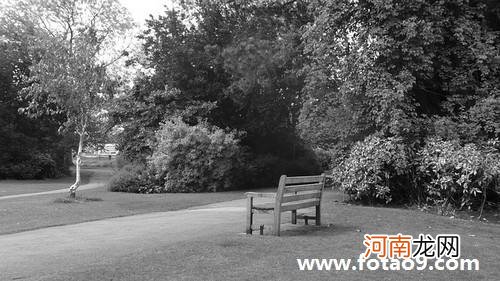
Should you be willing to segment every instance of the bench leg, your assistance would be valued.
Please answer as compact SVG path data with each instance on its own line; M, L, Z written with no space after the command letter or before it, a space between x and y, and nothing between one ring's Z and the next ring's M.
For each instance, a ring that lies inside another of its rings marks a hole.
M248 197L247 200L247 209L246 228L246 234L252 234L253 215L253 210L252 212L253 204L253 197Z
M316 213L315 224L319 226L320 224L321 226L320 216L321 218L320 209L320 205L319 205L317 206L316 207Z
M275 236L280 236L280 229L281 213L278 209L278 212L275 208L274 214L275 218L274 219L274 224L273 231Z
M293 224L297 224L297 210L292 210L291 213L291 223Z

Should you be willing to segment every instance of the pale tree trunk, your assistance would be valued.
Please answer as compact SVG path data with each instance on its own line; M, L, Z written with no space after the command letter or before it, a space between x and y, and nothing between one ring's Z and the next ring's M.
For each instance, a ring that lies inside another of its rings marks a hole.
M83 143L84 133L78 133L79 135L79 140L78 149L76 157L76 178L75 182L69 189L69 197L72 198L76 198L76 191L80 185L81 177L80 167L81 163L81 155L83 147Z

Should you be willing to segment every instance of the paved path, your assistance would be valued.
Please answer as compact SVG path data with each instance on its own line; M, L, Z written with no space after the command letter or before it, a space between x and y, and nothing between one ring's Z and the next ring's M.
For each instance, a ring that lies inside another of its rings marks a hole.
M236 235L243 231L245 215L245 200L235 200L203 206L185 210L145 214L48 228L5 235L0 235L0 280L34 280L43 279L43 276L52 276L77 271L81 267L119 259L124 256L130 255L139 250L151 250L158 247L210 235L234 233Z

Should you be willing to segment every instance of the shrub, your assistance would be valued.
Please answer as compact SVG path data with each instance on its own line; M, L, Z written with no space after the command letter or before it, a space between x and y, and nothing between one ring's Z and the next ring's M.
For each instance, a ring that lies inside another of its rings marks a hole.
M314 153L318 160L321 170L325 171L328 170L332 168L333 157L333 153L330 151L319 147L314 149L313 148Z
M36 164L39 168L39 172L35 176L35 178L41 179L42 178L51 178L56 177L57 173L56 163L53 159L49 154L35 154L32 161L36 163Z
M118 169L122 169L124 166L132 164L132 160L131 162L124 154L120 153L118 155L117 153L115 160L115 164Z
M157 180L163 184L163 192L195 192L220 191L234 188L240 171L242 153L235 132L226 132L219 128L203 122L191 127L179 118L166 121L156 133L156 139L157 143L148 162Z
M111 181L110 186L111 191L119 191L148 193L171 192L196 192L219 191L233 189L275 186L281 174L294 175L319 174L320 169L313 151L303 146L297 146L295 154L285 158L270 154L252 155L244 152L239 143L236 132L228 132L204 122L191 126L179 119L173 119L166 121L156 133L155 141L150 144L153 152L144 164L127 165L116 174Z
M49 154L41 153L31 154L29 159L22 160L16 163L10 163L0 166L0 178L30 179L35 179L52 178L58 176L58 170L56 166L56 163Z
M142 164L129 164L122 167L118 172L113 175L108 184L109 190L116 192L148 193L160 192L152 179L152 178L148 168Z
M348 156L334 171L334 177L341 189L348 194L354 199L372 202L377 201L388 203L392 201L396 196L398 200L404 199L405 195L405 185L406 171L409 162L405 147L401 140L397 138L380 138L371 136L353 146Z
M482 199L486 200L486 193L491 192L496 193L497 184L500 174L500 155L493 150L487 150L479 148L476 144L468 144L462 145L456 141L445 141L434 138L427 140L425 147L419 152L419 169L421 182L425 187L428 204L440 206L441 210L469 208L479 206Z

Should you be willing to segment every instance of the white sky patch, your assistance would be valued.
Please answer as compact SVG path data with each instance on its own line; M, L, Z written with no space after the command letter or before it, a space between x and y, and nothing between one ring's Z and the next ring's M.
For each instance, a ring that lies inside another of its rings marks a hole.
M145 24L145 20L148 19L150 14L156 17L161 14L165 14L164 13L166 9L165 6L170 9L174 6L173 0L119 0L122 4L124 6L128 9L137 24L144 26Z
M173 3L177 0L118 0L128 11L135 23L135 27L120 37L115 39L110 46L106 50L103 56L103 61L109 61L125 50L130 54L121 58L108 67L108 74L115 78L120 80L123 84L122 89L118 91L118 96L124 93L133 87L135 77L139 75L150 75L153 70L144 68L142 64L135 64L126 66L126 61L133 58L139 58L144 57L142 50L142 46L143 42L136 37L146 29L146 20L152 15L156 18L160 15L164 15L167 9L171 9L177 5Z

